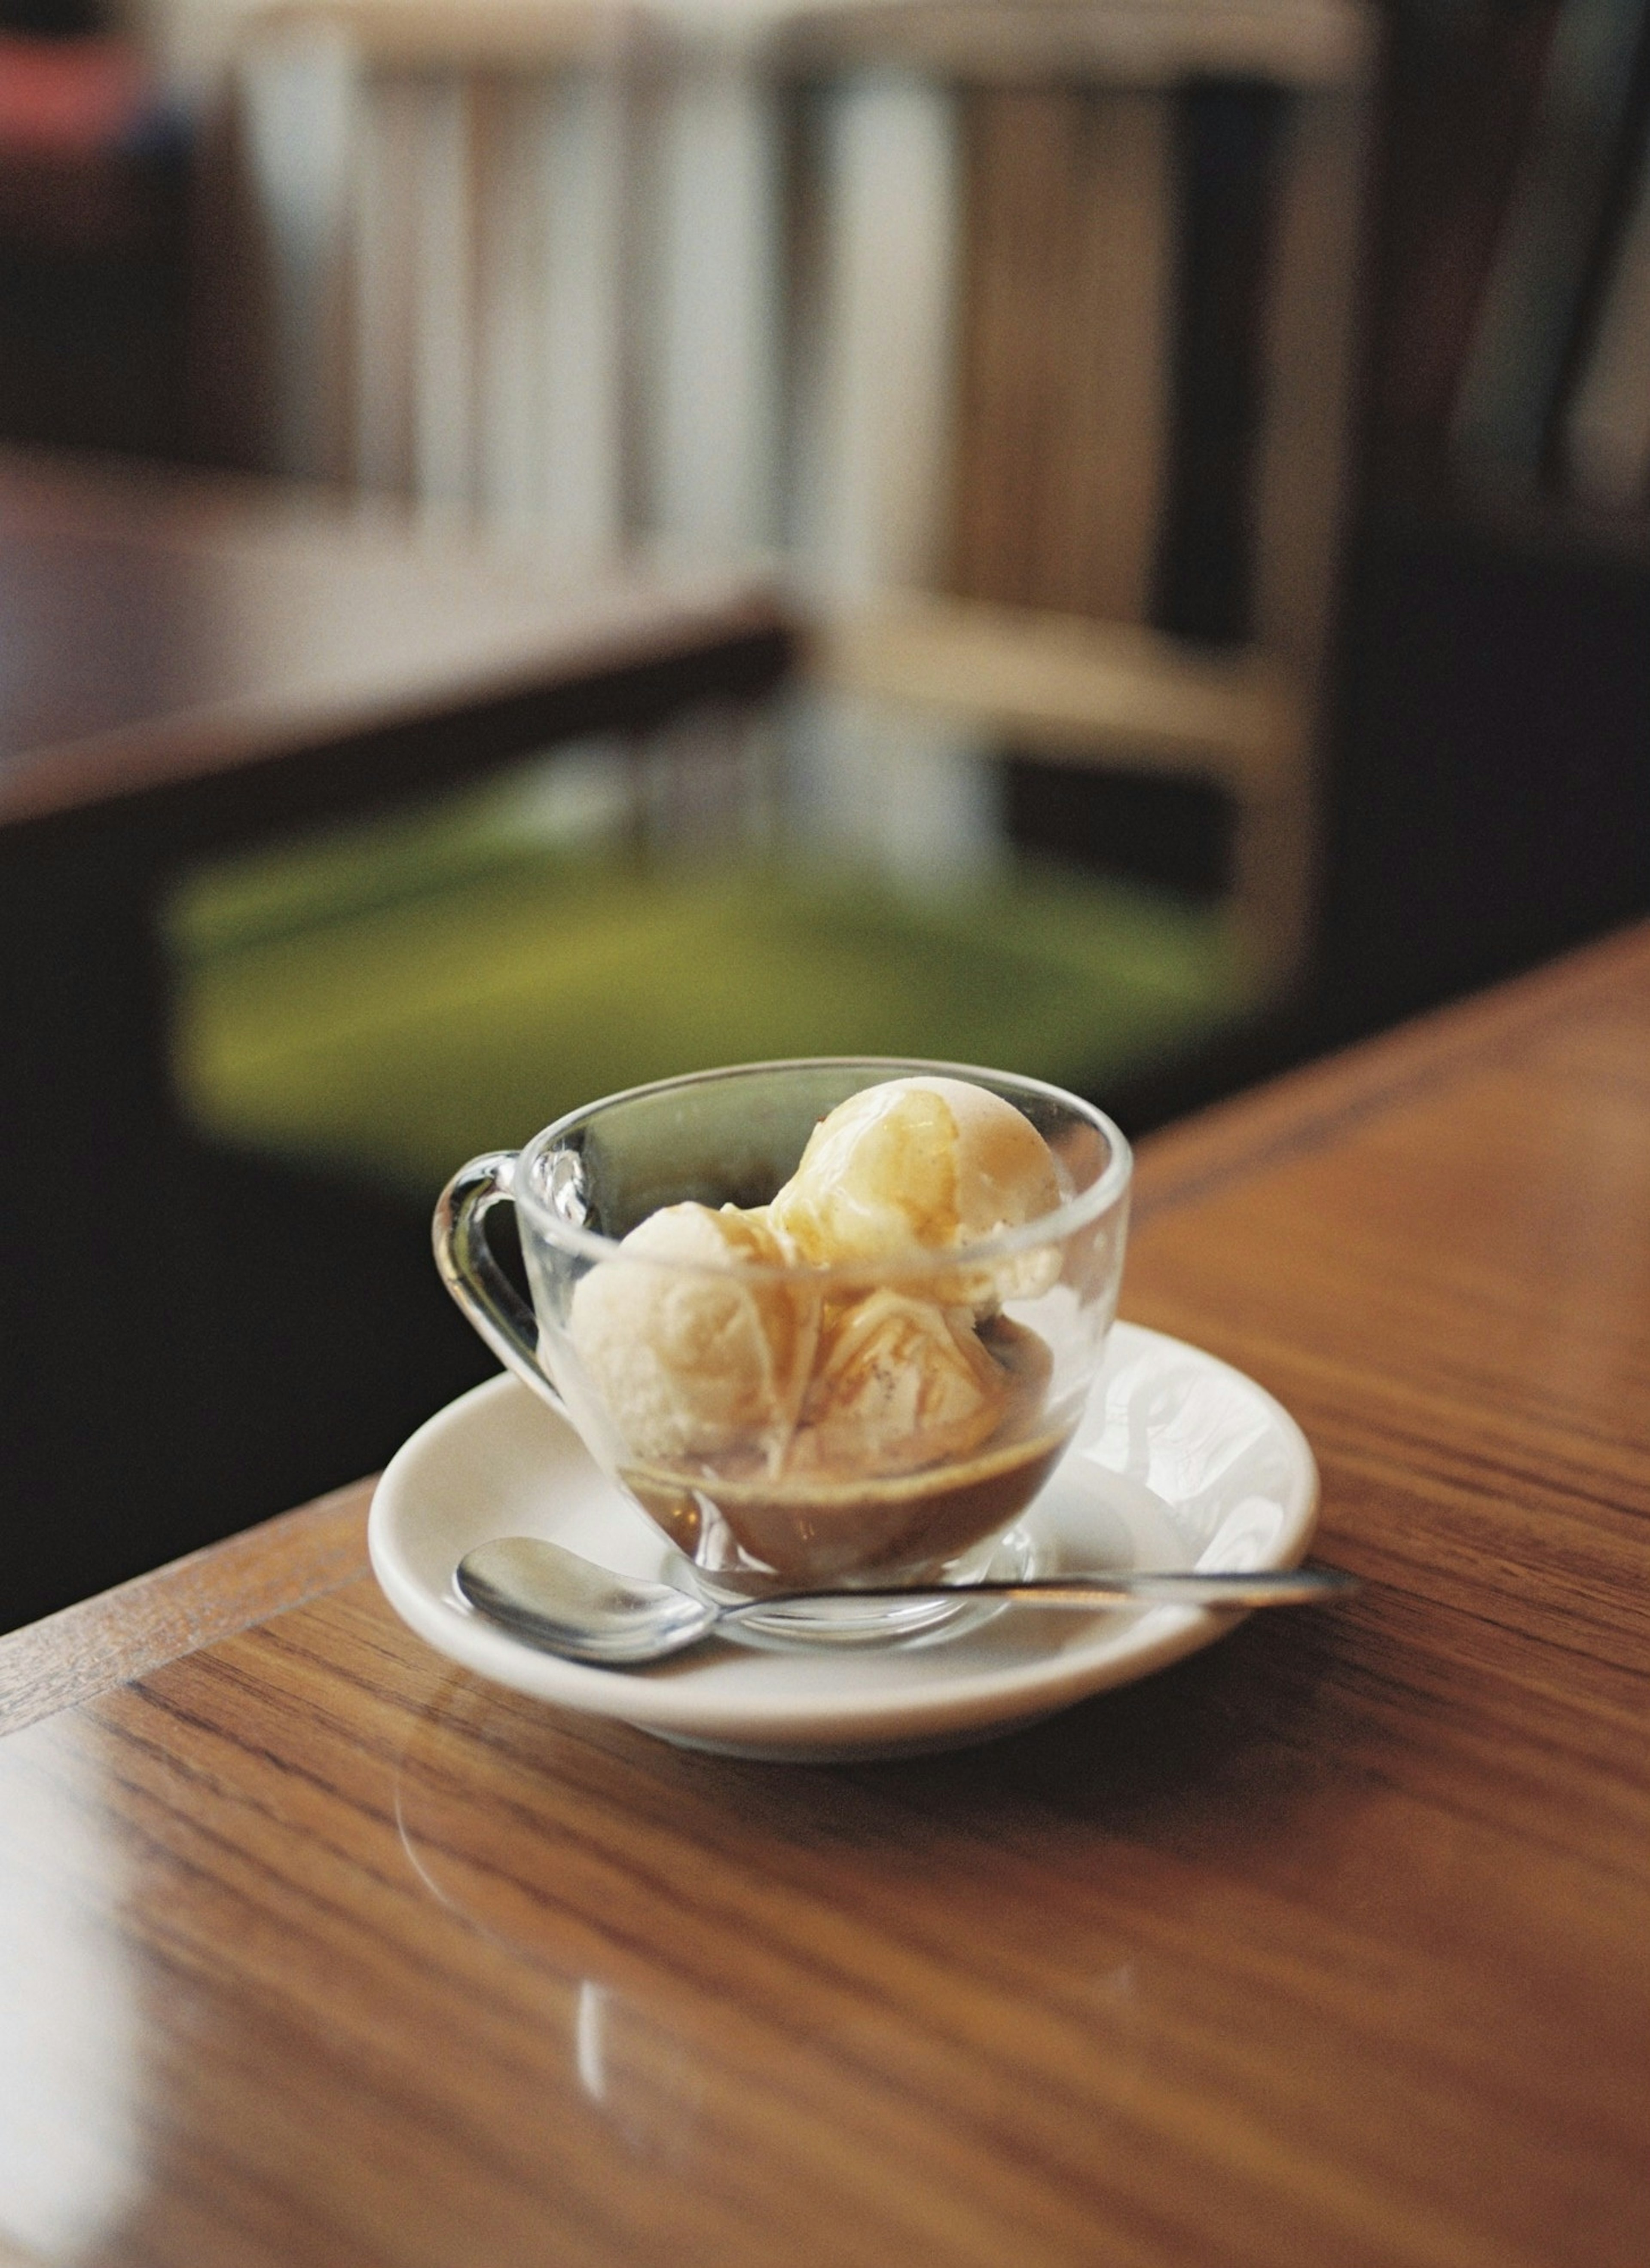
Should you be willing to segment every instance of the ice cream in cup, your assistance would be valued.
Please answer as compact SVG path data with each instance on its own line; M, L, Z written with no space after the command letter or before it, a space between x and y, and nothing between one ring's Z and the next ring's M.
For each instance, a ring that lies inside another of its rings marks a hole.
M436 1223L437 1256L451 1291L503 1360L570 1418L597 1462L675 1546L696 1587L718 1598L966 1579L989 1565L1023 1573L1010 1530L1068 1446L1097 1372L1117 1300L1131 1167L1123 1136L1093 1105L1036 1081L962 1066L832 1060L754 1065L665 1082L590 1105L549 1127L525 1148L471 1161L444 1192ZM946 1602L869 1602L827 1614L775 1609L774 1633L807 1640L907 1635L944 1617ZM533 1309L520 1302L486 1248L485 1212L505 1197L516 1204Z

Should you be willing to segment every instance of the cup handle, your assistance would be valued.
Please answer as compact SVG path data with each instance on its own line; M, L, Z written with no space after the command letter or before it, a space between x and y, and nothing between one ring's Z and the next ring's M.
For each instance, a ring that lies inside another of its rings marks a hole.
M536 1320L492 1256L482 1227L487 1214L497 1204L513 1201L512 1182L519 1152L506 1152L480 1155L462 1167L442 1191L432 1222L432 1241L437 1267L449 1292L477 1332L510 1370L565 1418L567 1410L538 1362Z

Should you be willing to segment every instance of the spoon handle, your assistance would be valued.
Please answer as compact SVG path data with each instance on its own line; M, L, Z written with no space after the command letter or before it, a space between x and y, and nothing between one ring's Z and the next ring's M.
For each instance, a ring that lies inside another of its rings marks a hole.
M1054 1608L1082 1609L1142 1601L1233 1609L1308 1603L1350 1595L1359 1588L1358 1578L1337 1570L1299 1568L1291 1570L1118 1572L1088 1576L989 1580L969 1583L855 1587L840 1592L812 1592L767 1597L725 1609L726 1617L767 1611L786 1604L834 1597L856 1600L901 1599L976 1594Z

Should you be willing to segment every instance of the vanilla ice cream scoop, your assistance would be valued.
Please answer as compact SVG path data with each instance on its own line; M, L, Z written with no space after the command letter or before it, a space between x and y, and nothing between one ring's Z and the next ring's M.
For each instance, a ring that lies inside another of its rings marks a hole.
M1020 1109L982 1086L940 1075L920 1075L864 1088L831 1111L815 1128L795 1173L768 1209L773 1224L804 1257L817 1263L879 1262L975 1243L1056 1211L1063 1195L1055 1160L1043 1138ZM1032 1296L1048 1287L1050 1254L1034 1252L961 1291L978 1312L1006 1297Z
M791 1469L799 1473L897 1473L971 1453L998 1427L1007 1405L1011 1380L975 1333L972 1313L880 1289L830 1319L824 1331L791 1455Z
M751 1268L782 1266L789 1257L762 1211L717 1210L689 1201L657 1211L623 1238L615 1257L600 1263L579 1281L572 1297L569 1325L573 1349L631 1456L645 1460L712 1457L730 1449L760 1449L774 1465L785 1453L813 1366L819 1327L819 1301L804 1280L752 1274Z

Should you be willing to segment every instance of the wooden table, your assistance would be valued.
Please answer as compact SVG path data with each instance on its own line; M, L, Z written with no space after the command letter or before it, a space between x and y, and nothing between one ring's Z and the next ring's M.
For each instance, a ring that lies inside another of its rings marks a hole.
M162 823L175 853L405 797L577 734L645 726L695 701L763 692L785 664L791 639L774 601L745 578L558 572L554 560L482 545L453 526L420 523L397 500L345 499L320 489L0 451L0 828L87 828L94 818Z
M257 1420L225 1359L239 1354L268 1427L261 1501L241 1502L244 1521L357 1469L388 1444L294 1470L282 1403L308 1408L317 1451L336 1362L278 1379L291 1331L254 1348L258 1271L223 1262L243 1228L265 1271L335 1266L364 1217L306 1193L225 1198L229 1229L199 1218L197 1170L173 1109L157 907L180 868L203 854L392 805L579 734L643 731L698 702L746 700L767 689L786 666L791 638L773 600L734 578L570 578L545 561L490 554L456 530L420 528L393 502L372 508L313 491L0 452L0 1504L18 1556L0 1574L0 1630L235 1525L225 1483ZM341 1409L339 1440L357 1440L358 1419Z
M1324 1469L1323 1555L1368 1579L1349 1608L1251 1621L1182 1667L970 1755L843 1770L738 1764L536 1708L451 1668L401 1629L363 1569L366 1484L0 1644L11 1734L0 1749L0 2227L43 2263L623 2264L1274 2268L1629 2268L1650 2257L1650 929L1157 1138L1145 1150L1126 1311L1231 1357L1278 1392L1305 1422Z

